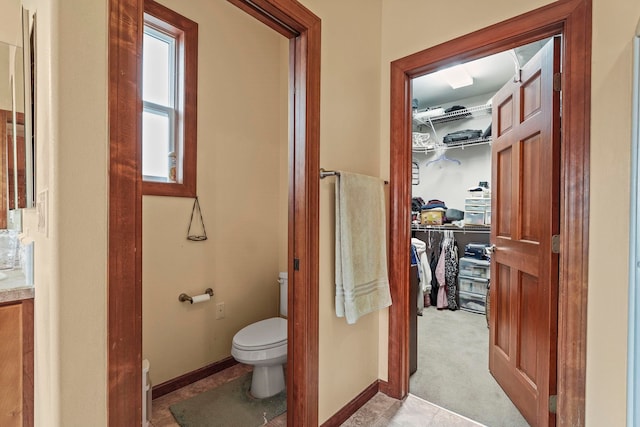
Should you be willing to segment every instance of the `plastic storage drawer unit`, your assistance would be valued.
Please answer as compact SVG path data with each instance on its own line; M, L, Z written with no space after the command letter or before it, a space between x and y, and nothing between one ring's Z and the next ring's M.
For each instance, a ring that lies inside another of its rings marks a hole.
M488 280L486 279L475 279L462 277L458 277L458 284L460 292L465 292L477 294L482 295L486 295Z
M464 220L466 224L475 225L484 225L485 223L485 213L483 212L475 212L465 211L464 216Z
M465 211L470 212L480 212L484 213L486 210L486 206L482 205L474 205L466 204L465 207Z
M490 277L490 263L489 261L466 257L459 258L459 276L469 277L476 278L481 278L486 279Z
M460 290L459 295L460 309L476 313L485 314L486 310L486 297L487 296L473 293L468 293Z
M489 198L466 198L465 200L465 204L468 205L477 205L484 206L490 208L491 204L491 199Z

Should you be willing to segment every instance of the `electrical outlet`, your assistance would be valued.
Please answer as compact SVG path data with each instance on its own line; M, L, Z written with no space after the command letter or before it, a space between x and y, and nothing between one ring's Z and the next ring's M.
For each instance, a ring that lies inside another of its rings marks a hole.
M225 303L223 302L221 302L216 304L216 319L223 319L225 316Z

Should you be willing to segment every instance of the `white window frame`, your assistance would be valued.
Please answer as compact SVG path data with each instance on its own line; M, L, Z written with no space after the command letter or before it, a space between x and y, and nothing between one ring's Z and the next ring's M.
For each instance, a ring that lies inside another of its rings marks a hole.
M178 85L178 72L177 65L179 61L176 50L176 41L175 37L160 30L147 22L144 26L144 33L161 41L169 44L169 59L170 63L168 64L169 72L169 103L167 106L148 101L143 98L143 112L168 117L169 121L169 142L168 140L169 151L173 151L178 158L181 144L180 137L176 130L176 102L177 96L176 89L182 85ZM147 181L164 182L171 182L167 177L147 175L143 175L143 180ZM167 176L168 172L168 158L167 160Z

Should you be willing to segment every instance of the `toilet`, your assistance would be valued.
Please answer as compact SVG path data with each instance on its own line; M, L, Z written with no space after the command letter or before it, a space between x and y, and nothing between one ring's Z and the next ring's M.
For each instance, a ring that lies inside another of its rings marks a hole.
M231 354L238 362L254 366L250 393L254 398L266 398L277 394L285 388L283 365L287 360L287 319L280 317L273 317L248 325L235 334L232 343ZM280 315L287 316L287 273L282 271L279 275L280 291Z

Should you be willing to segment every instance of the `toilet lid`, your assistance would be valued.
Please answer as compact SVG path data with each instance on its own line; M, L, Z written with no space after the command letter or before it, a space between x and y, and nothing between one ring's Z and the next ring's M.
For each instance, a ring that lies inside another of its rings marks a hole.
M243 350L261 350L276 347L287 343L287 321L282 318L270 318L249 325L240 330L233 338L233 345L237 348Z

